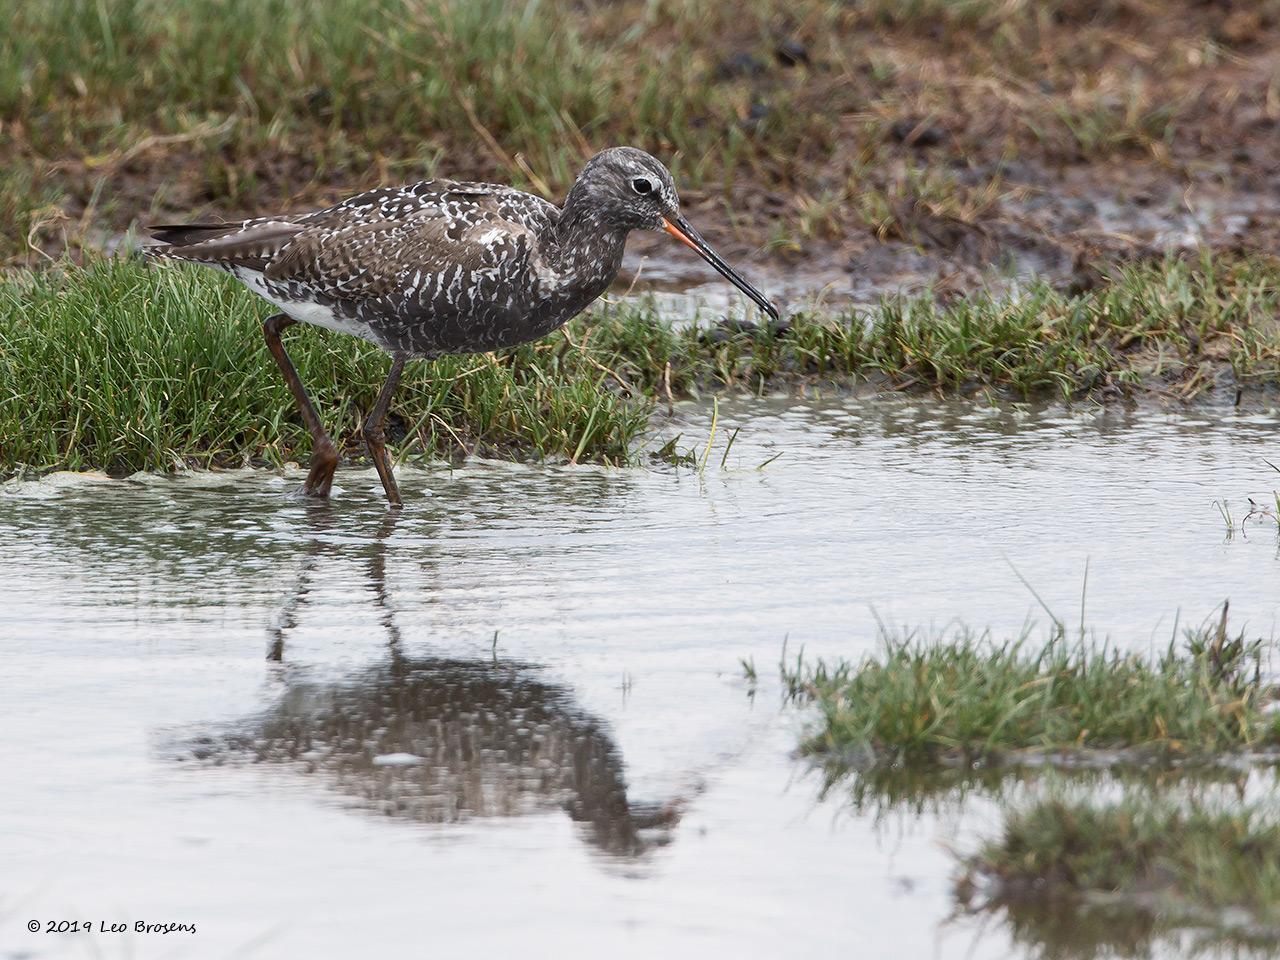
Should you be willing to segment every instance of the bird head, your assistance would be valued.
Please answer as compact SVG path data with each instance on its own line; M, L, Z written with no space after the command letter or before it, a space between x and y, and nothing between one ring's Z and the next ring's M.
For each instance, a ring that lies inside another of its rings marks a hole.
M566 203L580 204L613 228L627 231L638 229L664 231L694 251L774 319L778 319L778 312L763 294L743 278L715 253L701 236L680 213L678 196L672 176L665 166L650 154L632 147L616 147L602 151L589 160L577 178Z

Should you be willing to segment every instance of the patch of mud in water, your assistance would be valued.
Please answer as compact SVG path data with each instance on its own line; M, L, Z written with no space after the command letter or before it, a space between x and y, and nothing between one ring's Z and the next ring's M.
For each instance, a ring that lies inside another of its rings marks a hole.
M1084 168L1067 172L1049 189L1039 189L1034 176L1030 177L1031 190L1013 204L1011 212L1025 217L1048 234L1057 233L1082 239L1114 237L1148 249L1183 250L1203 246L1232 246L1249 239L1280 219L1280 200L1269 190L1241 192L1209 176L1188 184L1167 178L1136 177L1120 169L1101 175L1097 169Z
M862 810L791 756L808 715L782 705L775 669L781 650L854 658L875 644L876 623L940 626L955 618L1010 634L1041 612L1019 575L1072 624L1088 562L1087 622L1133 650L1162 649L1175 625L1204 617L1229 596L1234 621L1266 635L1280 613L1280 541L1263 525L1227 540L1213 500L1270 496L1279 419L1266 415L1046 411L893 401L812 403L724 402L705 473L665 466L619 470L482 463L401 471L406 510L389 517L371 471L340 471L341 493L326 507L289 496L300 476L253 471L77 484L58 479L52 496L0 495L0 696L7 726L0 742L0 858L7 866L0 943L36 958L154 954L155 943L28 935L26 919L84 916L197 922L200 933L181 942L182 957L291 956L413 953L423 941L484 955L580 956L605 944L620 957L784 956L859 948L867 956L1033 957L1044 951L991 917L956 915L952 845L965 850L998 825L1002 802ZM707 410L685 407L662 431L701 453L709 428ZM760 673L754 696L743 679L743 658Z

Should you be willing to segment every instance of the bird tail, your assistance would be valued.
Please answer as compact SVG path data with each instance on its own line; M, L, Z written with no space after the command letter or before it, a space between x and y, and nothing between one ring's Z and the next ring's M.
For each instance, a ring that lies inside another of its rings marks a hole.
M304 229L301 225L285 220L253 220L229 223L162 224L148 227L147 231L156 242L143 249L150 256L189 261L226 267L243 266L262 269L269 260Z
M158 224L144 228L160 245L177 247L193 245L224 236L242 229L242 223L196 223L192 224Z

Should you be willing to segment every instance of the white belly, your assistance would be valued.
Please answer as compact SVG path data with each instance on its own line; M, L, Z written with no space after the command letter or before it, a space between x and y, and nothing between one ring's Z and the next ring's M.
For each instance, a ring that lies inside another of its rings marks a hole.
M254 292L277 307L286 315L299 322L375 341L373 333L367 325L336 314L331 307L316 303L281 299L269 291L260 273L243 267L237 267L232 270L233 275Z

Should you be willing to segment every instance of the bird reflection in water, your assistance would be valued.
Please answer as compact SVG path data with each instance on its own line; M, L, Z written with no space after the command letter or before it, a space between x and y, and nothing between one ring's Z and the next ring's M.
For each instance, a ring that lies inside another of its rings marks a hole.
M386 588L387 543L399 516L392 512L381 524L365 569L387 638L388 658L354 675L331 682L288 678L280 701L228 734L204 739L194 752L198 759L220 763L242 761L287 766L355 800L358 806L390 817L427 823L449 823L473 818L518 816L558 808L583 827L586 840L602 852L631 859L669 841L684 802L636 803L628 798L622 757L603 722L580 709L567 688L540 678L536 665L509 661L408 656ZM310 576L331 547L324 542L325 519L322 515L296 586L269 632L268 659L283 661L288 637L310 597Z

